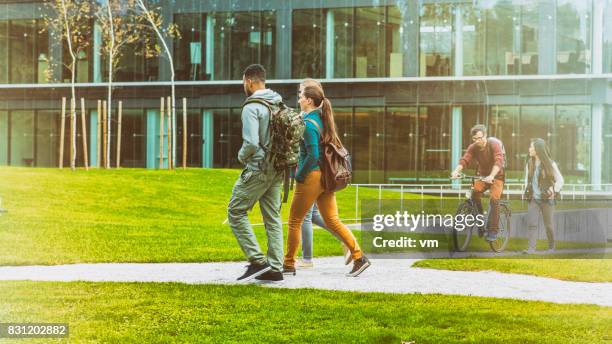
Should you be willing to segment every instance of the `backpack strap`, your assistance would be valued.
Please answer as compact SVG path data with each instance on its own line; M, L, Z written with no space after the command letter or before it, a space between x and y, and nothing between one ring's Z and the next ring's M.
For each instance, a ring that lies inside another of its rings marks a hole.
M316 128L319 133L321 138L322 138L323 132L322 134L322 130L319 125L315 120L309 118L304 120L307 121L313 124Z
M271 113L271 107L273 104L263 99L259 98L247 98L243 104L243 107L247 105L253 103L257 103L266 106Z
M247 98L243 104L243 108L247 105L253 103L259 104L265 106L268 110L271 117L272 114L272 106L273 104L263 99L259 98ZM266 154L267 152L268 154L269 150L268 147L264 146L260 140L259 144L260 148L262 148Z

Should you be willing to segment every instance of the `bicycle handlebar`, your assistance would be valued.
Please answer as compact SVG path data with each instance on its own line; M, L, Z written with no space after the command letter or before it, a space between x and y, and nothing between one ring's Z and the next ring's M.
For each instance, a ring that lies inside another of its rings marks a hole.
M474 176L468 175L461 173L459 178L452 178L452 176L449 178L453 180L463 179L480 180L484 179L483 178L482 176Z

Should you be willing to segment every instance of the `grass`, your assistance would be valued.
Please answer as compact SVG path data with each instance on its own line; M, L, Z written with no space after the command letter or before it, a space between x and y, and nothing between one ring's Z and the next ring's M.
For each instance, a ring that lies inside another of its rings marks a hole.
M612 308L587 305L568 305L475 297L432 295L413 295L319 291L305 289L293 290L264 288L257 286L225 286L164 283L91 283L1 282L0 289L3 301L0 305L3 322L67 322L70 327L70 342L149 343L197 342L210 343L396 343L412 341L425 343L609 343ZM14 339L6 343L21 343L24 339ZM28 343L42 341L28 339Z
M0 172L0 196L8 213L0 216L0 265L54 264L92 262L186 262L235 261L245 259L228 225L223 223L226 218L226 209L231 193L232 186L239 174L239 170L211 169L191 169L174 171L137 169L74 171L68 170L1 167ZM334 238L323 230L315 230L315 255L342 255L341 247ZM355 190L350 188L337 194L341 218L354 218ZM378 198L378 190L359 188L359 199ZM254 228L265 252L265 232L262 225ZM253 223L262 223L259 210L256 206L250 216ZM282 206L282 219L288 220L289 203ZM383 191L383 197L398 197L393 191Z
M433 259L417 261L413 266L416 267L448 270L471 271L496 271L510 273L516 273L540 276L572 281L595 282L612 282L612 261L608 259L588 259L589 256L572 255L576 259L554 259L555 256L539 259L528 259L486 258L452 259Z
M193 169L170 171L135 169L76 171L52 169L12 168L0 168L0 196L9 212L0 217L0 265L57 264L95 262L185 262L238 261L245 260L228 225L223 224L232 186L239 173L237 170L211 169ZM610 281L611 262L607 259L592 264L586 260L564 261L543 265L551 260L536 260L531 263L524 260L470 260L438 260L419 262L419 266L445 269L490 270L536 274L572 280ZM323 230L314 230L315 256L342 255L341 247L333 237ZM355 190L350 188L337 194L341 218L354 218ZM378 190L359 188L359 200L378 198ZM263 227L259 226L255 230L265 251L265 235ZM250 216L254 223L262 222L257 206ZM398 198L397 192L383 191L382 198ZM289 204L282 207L283 220L287 219ZM473 240L474 245L483 245L483 240ZM563 265L574 266L571 270L564 271ZM416 197L405 195L406 200ZM517 247L526 245L522 241Z

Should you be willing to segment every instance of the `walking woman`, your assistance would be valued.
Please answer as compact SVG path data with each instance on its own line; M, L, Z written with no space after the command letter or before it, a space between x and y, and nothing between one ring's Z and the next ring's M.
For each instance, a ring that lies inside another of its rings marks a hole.
M540 215L542 216L547 235L549 252L553 252L555 248L553 220L553 216L556 198L564 184L564 180L560 172L556 163L552 159L545 141L541 138L531 139L529 150L529 158L525 170L525 197L528 201L528 220L529 238L528 249L523 251L523 253L535 253L538 233L538 227Z
M295 259L300 242L301 228L305 215L315 202L327 227L339 236L344 244L349 248L353 259L353 269L346 275L353 277L357 276L370 266L370 262L362 253L356 240L349 230L339 219L335 193L324 189L321 182L321 172L319 164L319 156L323 143L342 144L336 132L331 103L325 96L321 87L311 85L305 87L299 96L300 109L306 113L305 118L306 128L304 134L304 139L300 145L300 156L295 179L297 183L290 210L288 225L287 251L285 256L283 269L285 273L295 274Z
M311 268L314 266L313 259L313 223L329 232L342 242L342 239L327 227L317 208L316 203L315 203L306 214L301 228L302 252L302 260L297 262L297 268ZM321 83L314 79L307 78L299 85L298 98L306 86L314 86L323 89ZM343 243L342 246L344 254L345 264L348 265L352 260L351 252ZM303 111L302 114L304 117L307 113ZM354 234L349 231L352 236Z

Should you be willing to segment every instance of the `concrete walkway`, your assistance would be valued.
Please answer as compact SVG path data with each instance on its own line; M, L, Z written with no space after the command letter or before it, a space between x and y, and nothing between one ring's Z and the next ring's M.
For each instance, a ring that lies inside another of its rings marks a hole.
M333 290L368 292L444 294L506 298L576 304L580 303L612 306L612 283L571 282L541 277L485 271L481 272L450 271L410 267L417 260L401 259L372 259L372 266L357 278L344 277L344 273L350 268L343 265L341 256L315 259L315 268L306 270L298 270L297 276L286 276L283 282L264 285L272 287L289 288L311 288ZM177 282L195 284L234 284L236 278L244 272L245 263L148 263L142 264L122 263L120 264L83 264L48 266L28 266L0 267L0 281L17 280L48 281L136 282Z

